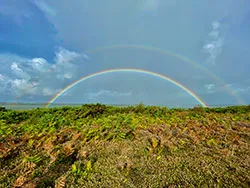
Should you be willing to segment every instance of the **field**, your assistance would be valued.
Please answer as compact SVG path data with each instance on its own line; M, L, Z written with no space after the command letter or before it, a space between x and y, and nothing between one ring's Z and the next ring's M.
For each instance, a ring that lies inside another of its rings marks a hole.
M83 105L79 107L67 107L26 110L11 110L0 107L0 187L108 187L202 187L250 187L250 106L235 106L223 108L209 108L195 107L191 109L170 109L163 107L145 106L141 104L136 106L124 107L107 106L99 104Z

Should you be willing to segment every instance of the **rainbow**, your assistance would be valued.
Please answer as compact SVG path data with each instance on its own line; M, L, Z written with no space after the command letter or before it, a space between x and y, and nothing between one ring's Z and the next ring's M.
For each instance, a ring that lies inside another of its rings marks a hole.
M186 87L174 80L164 75L150 71L139 69L124 68L120 69L111 69L105 70L88 75L81 78L72 83L66 87L64 88L58 93L47 103L45 107L48 107L57 100L60 96L73 87L82 82L95 77L98 76L107 74L111 73L120 72L130 72L141 73L153 76L166 80L182 89L192 96L192 97L204 107L208 107L202 99L198 97L195 93Z
M241 104L245 104L245 102L237 96L236 92L229 86L225 84L225 82L215 75L213 73L203 66L191 60L186 57L179 55L168 50L163 49L149 46L139 45L111 45L109 46L99 47L85 51L87 52L85 53L92 54L104 51L118 49L128 48L145 50L147 51L156 52L164 55L168 55L179 59L183 61L184 62L189 63L195 67L203 71L213 78L216 82L223 86L224 89L232 96L237 100L237 103Z

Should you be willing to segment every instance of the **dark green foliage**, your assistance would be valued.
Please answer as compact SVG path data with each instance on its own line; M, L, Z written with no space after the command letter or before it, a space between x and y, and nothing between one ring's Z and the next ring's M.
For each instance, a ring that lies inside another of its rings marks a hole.
M24 111L20 112L22 111L8 110L0 110L0 120L5 120L6 123L10 124L15 123L19 123L29 118L28 113L29 112Z
M0 111L7 111L7 110L4 106L0 106Z

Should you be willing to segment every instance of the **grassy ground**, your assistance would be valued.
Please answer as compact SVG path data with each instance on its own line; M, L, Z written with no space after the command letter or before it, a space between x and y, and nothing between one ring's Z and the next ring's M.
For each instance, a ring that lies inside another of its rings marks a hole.
M219 108L204 108L198 107L188 110L138 106L120 108L96 104L98 105L84 105L80 107L68 107L22 111L0 109L0 187L114 187L250 187L250 106Z

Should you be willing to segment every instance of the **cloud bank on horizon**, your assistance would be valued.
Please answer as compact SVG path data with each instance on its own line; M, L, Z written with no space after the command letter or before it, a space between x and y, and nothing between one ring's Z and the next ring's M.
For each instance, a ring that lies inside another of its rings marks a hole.
M104 2L84 0L77 0L73 2L64 0L39 0L17 1L1 0L0 5L0 73L0 101L45 102L66 86L85 75L111 68L140 68L164 74L178 81L192 90L209 104L236 104L235 98L228 93L221 84L199 70L175 58L135 49L116 49L88 54L88 50L102 46L117 45L137 45L154 46L158 48L169 50L193 60L203 66L216 75L241 98L247 103L250 103L250 90L249 83L250 77L247 73L250 68L250 50L248 46L250 42L250 2L246 0L239 1L229 0L202 2L193 0L186 2L177 2L173 0L129 0L125 1L109 0ZM120 74L106 78L97 78L84 86L80 85L76 89L72 90L68 96L64 96L66 101L90 102L131 103L141 101L152 104L195 104L191 97L169 85L169 83L161 83L156 79L152 77L133 76Z

